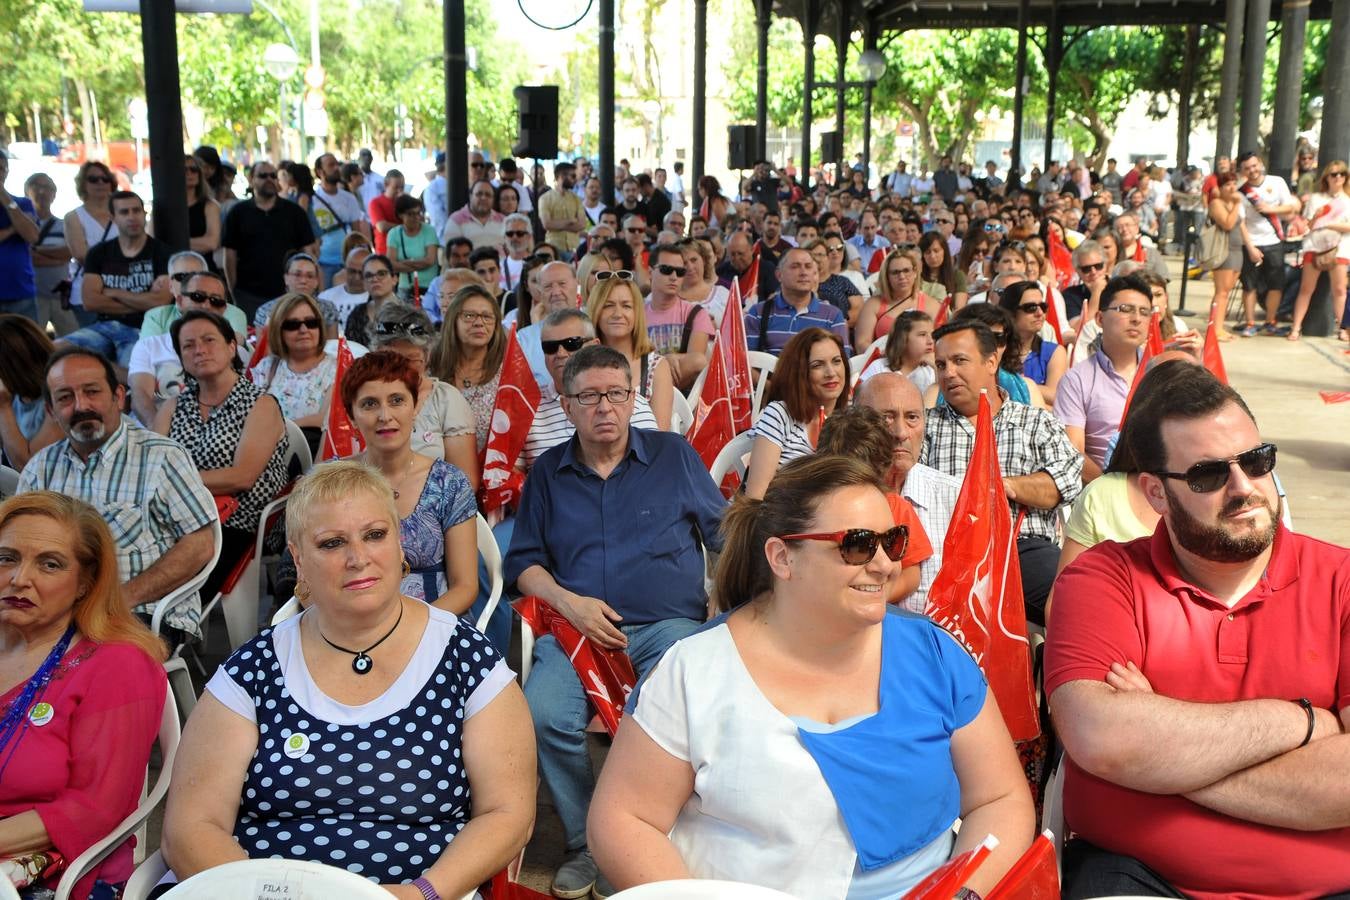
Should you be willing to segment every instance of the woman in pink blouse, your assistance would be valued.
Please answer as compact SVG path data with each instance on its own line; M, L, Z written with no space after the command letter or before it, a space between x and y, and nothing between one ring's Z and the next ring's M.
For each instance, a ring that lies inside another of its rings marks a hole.
M136 808L166 696L163 643L133 616L123 599L113 537L98 512L80 501L47 491L14 496L0 506L0 870L11 871L10 880L26 881L5 863L43 854L33 886L55 888L63 868L111 830ZM132 868L132 846L129 840L77 884L73 897L89 898L97 880L115 886L127 881Z

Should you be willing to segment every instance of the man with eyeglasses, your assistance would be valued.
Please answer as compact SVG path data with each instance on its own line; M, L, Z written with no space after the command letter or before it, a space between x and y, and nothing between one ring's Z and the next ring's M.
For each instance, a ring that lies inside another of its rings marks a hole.
M581 201L572 190L575 185L575 165L567 160L556 164L554 168L554 188L539 198L538 207L539 217L545 231L545 241L557 247L562 251L564 260L571 261L580 242L581 236L590 223Z
M627 359L612 348L591 344L555 354L550 365L558 371L562 411L575 431L539 457L525 483L514 533L503 566L508 590L542 598L588 638L603 647L627 652L639 677L651 669L673 643L698 629L705 618L704 549L721 549L718 525L727 504L696 454L682 435L641 427L634 406L638 398ZM566 654L551 635L539 635L525 694L534 720L541 774L563 825L567 858L554 876L552 893L564 897L607 896L616 892L598 870L587 847L586 819L595 784L584 731L591 717L584 688ZM583 334L573 310L566 333ZM564 332L550 325L549 340Z
M1151 288L1137 274L1112 277L1103 289L1096 319L1101 335L1101 348L1089 357L1078 362L1062 377L1056 392L1054 414L1064 425L1070 442L1084 458L1083 481L1087 483L1099 476L1107 463L1107 448L1119 429L1127 397L1134 380L1142 347L1147 340L1153 309Z
M1161 520L1153 535L1124 544L1105 541L1077 556L1056 581L1053 626L1046 647L1045 691L1065 752L1064 810L1076 836L1063 854L1065 898L1131 895L1207 897L1345 897L1350 890L1350 803L1344 784L1350 762L1350 701L1345 678L1350 654L1350 551L1286 530L1273 475L1277 447L1265 442L1243 398L1199 366L1184 366L1155 396L1150 416L1128 437L1141 492Z
M708 349L717 332L711 317L701 304L682 299L679 294L686 271L682 250L673 244L661 244L652 250L651 291L647 298L644 309L648 336L656 352L661 354L670 366L676 387L683 391L688 390L709 362Z
M183 386L184 378L181 362L172 345L172 340L167 324L191 310L208 311L224 317L239 335L247 336L247 323L242 311L227 302L228 293L223 278L203 268L182 274L187 275L172 305L153 311L171 313L172 317L159 316L167 322L149 335L143 330L131 353L128 369L132 411L144 427L151 427L156 413L163 402L178 395ZM244 347L241 336L239 346Z
M233 288L235 301L251 319L260 305L284 292L284 263L297 251L315 255L318 245L308 214L294 202L279 196L276 166L264 159L253 166L250 179L252 197L233 204L225 218L222 241L225 248L227 281Z
M439 233L442 244L457 236L469 239L475 248L482 246L501 246L505 241L505 216L494 210L495 192L490 182L480 178L471 185L468 204L449 215Z

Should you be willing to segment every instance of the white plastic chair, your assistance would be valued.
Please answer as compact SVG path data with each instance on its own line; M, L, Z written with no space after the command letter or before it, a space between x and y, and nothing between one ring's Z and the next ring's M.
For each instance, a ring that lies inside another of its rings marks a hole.
M288 448L284 459L283 470L289 471L292 460L298 458L301 475L307 474L313 466L313 460L306 437L301 427L292 420L285 419L285 430L288 440Z
M0 466L0 497L6 498L14 496L18 491L21 472L8 466Z
M752 398L752 417L757 417L763 405L763 398L768 381L776 365L777 357L770 353L759 351L748 351L748 359L752 378L754 382Z
M262 594L263 567L268 561L265 551L269 523L274 516L283 514L288 497L282 495L265 506L259 518L260 526L256 535L254 548L244 569L227 590L212 597L203 611L203 623L218 606L224 615L230 650L236 649L257 634Z
M720 880L685 879L652 883L631 888L612 895L612 900L794 900L793 896L774 889L751 884Z
M214 547L212 557L203 568L186 583L160 600L155 606L150 626L152 631L159 635L167 611L194 593L198 592L217 563L222 549L222 537L221 524L218 517L212 523ZM165 664L165 671L180 714L184 720L195 706L196 696L186 662L182 656L183 646L174 647L170 657ZM206 614L211 604L203 606L203 613L199 623L205 633Z
M119 823L109 834L89 848L69 864L58 885L54 900L68 900L77 882L96 867L134 832L140 829L163 799L167 791L181 732L180 722L173 693L170 689L166 695L158 736L162 763L158 777L133 812ZM0 900L5 896L0 892Z
M255 897L285 897L289 900L330 900L334 897L355 900L388 900L389 894L380 886L346 870L311 862L283 859L252 859L236 861L208 869L180 883L162 896L168 900L237 900ZM265 894L259 888L265 882L269 890Z
M694 412L689 399L679 391L673 391L670 431L675 433L686 434L694 422Z
M725 476L730 472L735 471L743 481L748 467L748 458L753 448L754 436L751 432L745 432L736 437L722 448L710 469L710 474L715 484L720 487Z
M214 550L209 561L190 579L181 586L168 594L156 603L150 626L152 631L159 635L167 611L193 594L198 592L219 560L222 547L222 534L219 516L212 523Z
M19 900L19 896L16 890L7 878L0 882L0 900Z
M1063 807L1064 779L1067 766L1067 757L1061 754L1057 765L1048 783L1043 801L1041 831L1052 831L1059 873L1062 877L1063 848L1067 839L1067 831Z
M884 335L874 341L860 353L850 358L851 385L856 385L860 379L864 366L877 348L881 349L883 354L890 335Z

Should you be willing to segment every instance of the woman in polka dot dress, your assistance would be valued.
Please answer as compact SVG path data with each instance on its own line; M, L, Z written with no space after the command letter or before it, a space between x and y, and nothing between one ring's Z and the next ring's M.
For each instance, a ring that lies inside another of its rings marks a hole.
M508 667L483 636L455 615L399 593L402 562L394 497L384 477L366 464L344 461L321 466L299 484L287 507L287 536L299 572L298 595L308 594L308 609L240 647L217 671L183 732L164 824L163 854L180 881L209 867L244 858L287 858L319 862L356 872L404 898L460 898L503 868L528 841L534 810L536 779L533 731L524 699Z

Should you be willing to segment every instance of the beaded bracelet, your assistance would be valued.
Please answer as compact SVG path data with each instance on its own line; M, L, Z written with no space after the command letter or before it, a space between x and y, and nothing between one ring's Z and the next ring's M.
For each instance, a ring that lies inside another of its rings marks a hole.
M441 900L441 897L432 884L424 877L419 877L410 884L419 891L425 900Z

